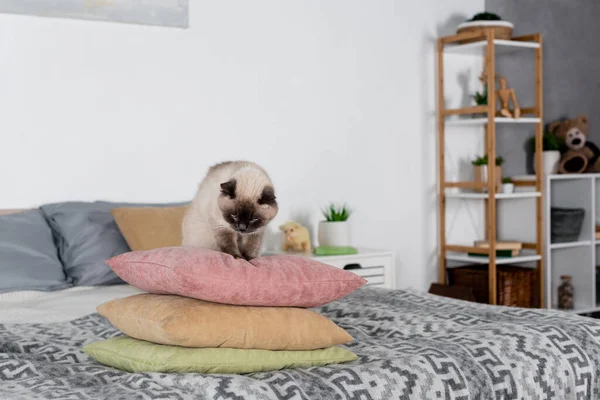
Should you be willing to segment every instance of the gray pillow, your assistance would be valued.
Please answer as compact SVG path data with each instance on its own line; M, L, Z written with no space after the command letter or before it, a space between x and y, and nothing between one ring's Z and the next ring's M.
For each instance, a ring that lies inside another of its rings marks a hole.
M46 291L63 289L71 286L65 275L54 243L51 229L39 208L9 215L0 216L0 292L6 292L22 290L39 290Z
M119 284L124 283L104 262L112 257L130 251L130 250L109 210L119 207L134 207L151 206L147 204L121 203L98 201L96 202L69 202L48 204L41 207L53 231L58 250L66 273L76 286L89 286ZM166 206L166 204L152 206Z

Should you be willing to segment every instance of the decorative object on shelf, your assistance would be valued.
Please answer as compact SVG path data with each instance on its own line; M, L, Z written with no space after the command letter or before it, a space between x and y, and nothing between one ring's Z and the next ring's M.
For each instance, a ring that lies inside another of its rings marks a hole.
M506 78L495 73L494 80L494 86L497 80L499 83L499 87L495 90L499 100L500 109L496 111L496 116L501 116L501 117L518 119L521 115L521 111L514 89L508 87ZM488 57L486 53L484 69L478 79L486 86L486 105L487 103L487 94L488 68ZM511 101L513 108L511 109L510 105Z
M294 221L290 221L278 227L285 234L284 240L283 251L288 252L290 249L299 252L311 253L311 246L310 235L308 229Z
M506 78L497 74L494 77L494 82L499 81L499 86L496 90L496 94L500 102L500 110L496 111L496 116L501 117L517 119L521 117L521 109L517 100L517 96L514 89L508 87L506 83ZM487 84L486 84L488 75L487 66L487 61L485 67L478 79L484 84L484 93L476 92L473 96L477 105L487 105ZM475 114L476 117L479 117L479 114ZM513 107L509 107L511 102ZM480 101L485 103L479 104Z
M567 150L562 155L559 170L560 173L567 173L600 172L600 149L593 143L587 140L589 133L589 121L587 115L581 115L574 119L564 119L553 122L548 126L548 130L560 140L563 141Z
M596 240L600 240L600 225L596 225L595 228L595 238Z
M476 92L472 95L474 100L477 105L487 105L488 103L488 97L487 99L488 93L487 86L485 83L483 86L483 92ZM474 114L477 115L479 114Z
M351 210L346 205L338 206L331 204L322 210L325 220L319 223L319 230L318 234L319 246L342 247L350 245L349 230L349 225L347 221L351 214Z
M496 39L511 40L514 25L507 21L502 20L497 14L487 12L483 12L474 15L471 19L460 24L457 29L457 33L480 33L484 35L490 30L494 30L494 36ZM480 38L471 38L467 39L461 40L457 43L468 43L481 40Z
M560 243L573 242L579 240L580 235L585 214L585 210L582 208L567 208L551 207L550 212L550 225L551 243Z
M497 265L497 304L505 306L530 308L537 306L534 291L537 277L537 273L535 269L515 266ZM449 284L465 286L472 288L474 294L477 302L484 303L489 303L488 276L488 265L470 265L470 266L451 268L448 269Z
M511 179L510 177L506 177L502 179L502 193L504 193L509 194L514 192L514 184Z
M497 94L500 101L500 109L497 113L497 115L509 118L513 118L518 119L521 115L521 111L516 96L514 89L507 87L506 78L500 76L495 78L499 81L500 88L497 90ZM512 101L513 106L512 110L510 107L510 103Z
M350 246L339 246L335 247L331 246L319 246L314 249L314 254L317 256L328 256L347 255L351 255L358 254L358 249L354 247Z
M572 277L568 275L560 275L561 283L558 288L558 308L565 310L572 310L574 307L573 301L574 293L574 288L572 284Z
M542 146L543 150L542 159L542 170L543 174L555 174L558 172L561 156L561 140L548 130L545 130L542 139ZM535 155L535 135L529 139L530 149L534 156L535 161ZM536 166L534 161L533 165L535 173Z
M482 182L486 183L488 180L488 158L487 154L482 157L478 157L470 163L474 166L474 180L477 182ZM502 183L502 170L501 166L504 161L502 157L496 157L495 165L496 171L495 170L496 178L496 190L499 191ZM482 189L477 190L481 192L486 192L487 188Z

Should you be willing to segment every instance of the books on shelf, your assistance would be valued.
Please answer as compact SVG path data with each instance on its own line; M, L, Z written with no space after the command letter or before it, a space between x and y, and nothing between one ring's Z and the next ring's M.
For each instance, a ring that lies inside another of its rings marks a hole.
M496 253L496 257L515 257L519 255L520 251L518 250L497 250ZM474 253L469 252L468 255L471 256L488 257L488 254Z
M522 247L522 242L512 241L497 241L496 244L496 249L499 250L521 250L523 246ZM485 248L489 248L489 242L486 240L478 240L480 241L475 241L474 245L477 247Z
M496 241L496 257L514 257L518 256L522 248L522 242L512 241ZM474 246L485 249L489 249L489 242L485 240L475 241ZM473 253L468 253L469 256L476 256L487 257L487 254Z

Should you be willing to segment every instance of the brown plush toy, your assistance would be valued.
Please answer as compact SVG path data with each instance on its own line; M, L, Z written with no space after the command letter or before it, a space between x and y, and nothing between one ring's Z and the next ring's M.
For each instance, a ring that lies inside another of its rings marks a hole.
M548 127L549 131L564 142L567 149L562 155L559 167L559 173L566 173L600 172L600 150L594 143L587 141L589 130L589 122L587 116L581 115L574 119L566 119L553 122Z

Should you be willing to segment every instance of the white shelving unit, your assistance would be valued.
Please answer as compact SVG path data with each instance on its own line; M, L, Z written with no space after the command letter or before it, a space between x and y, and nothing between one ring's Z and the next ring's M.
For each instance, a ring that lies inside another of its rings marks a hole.
M569 275L573 277L574 295L574 308L573 312L581 314L600 311L600 293L596 293L596 266L600 259L600 241L595 239L595 228L596 222L600 217L600 174L567 174L563 175L548 175L545 180L544 207L545 224L544 235L545 247L546 297L546 306L550 308L557 308L557 293L561 275ZM550 211L551 207L574 208L581 208L586 211L580 236L577 240L566 243L551 243L550 226L551 228Z

